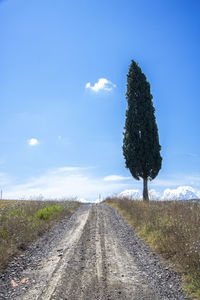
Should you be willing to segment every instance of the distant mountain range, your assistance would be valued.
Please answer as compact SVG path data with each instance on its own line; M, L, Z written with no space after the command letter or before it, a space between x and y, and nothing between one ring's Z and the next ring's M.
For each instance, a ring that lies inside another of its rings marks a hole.
M180 186L175 189L168 189L164 190L163 194L161 195L158 193L153 189L149 190L149 198L152 200L193 200L200 201L200 191L195 190L195 189L190 186ZM132 189L134 190L125 190L118 195L118 196L122 197L126 197L134 199L138 199L138 200L142 199L142 195L141 191L137 189Z
M189 186L181 186L176 189L166 189L163 194L162 199L167 200L185 200L198 199L200 195L200 193L193 188Z

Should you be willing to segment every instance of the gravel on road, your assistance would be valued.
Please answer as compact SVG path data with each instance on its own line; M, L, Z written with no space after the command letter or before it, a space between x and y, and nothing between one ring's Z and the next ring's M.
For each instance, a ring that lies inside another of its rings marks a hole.
M65 300L145 300L176 300L188 299L181 288L181 281L178 275L163 264L159 256L153 252L147 244L140 240L138 236L116 210L104 204L93 205L82 205L70 218L65 218L60 222L50 231L33 244L20 256L15 258L8 267L6 271L0 276L0 300Z

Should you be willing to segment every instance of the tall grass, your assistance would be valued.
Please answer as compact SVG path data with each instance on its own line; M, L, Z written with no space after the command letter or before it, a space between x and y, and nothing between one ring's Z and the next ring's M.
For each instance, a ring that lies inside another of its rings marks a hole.
M47 230L54 225L58 221L65 216L70 215L80 204L74 201L27 201L21 200L17 201L7 200L1 200L0 203L0 272L5 268L14 255L20 254L20 252L26 249L29 244L43 234Z
M107 198L105 202L117 208L124 217L136 230L140 237L150 244L150 246L170 262L172 262L181 273L184 274L185 286L185 290L196 299L200 299L200 203L193 202L175 201L171 202L167 201L163 202L151 201L147 203L140 201L131 200L126 198Z

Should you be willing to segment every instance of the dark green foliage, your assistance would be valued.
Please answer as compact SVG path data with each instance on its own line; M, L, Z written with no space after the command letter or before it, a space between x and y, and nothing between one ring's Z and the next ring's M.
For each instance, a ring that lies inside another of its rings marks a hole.
M138 180L142 178L147 181L155 178L161 168L162 159L160 153L161 147L159 143L158 130L154 113L155 111L152 100L152 96L150 90L150 84L147 82L146 77L142 72L139 66L132 60L127 77L127 90L126 97L128 104L128 108L126 112L126 118L124 135L123 146L123 152L126 162L126 166L130 171L133 177Z

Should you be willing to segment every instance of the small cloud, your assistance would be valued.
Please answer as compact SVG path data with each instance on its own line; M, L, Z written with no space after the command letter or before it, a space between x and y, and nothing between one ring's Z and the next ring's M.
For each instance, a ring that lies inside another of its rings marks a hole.
M28 140L29 147L30 146L35 146L39 144L39 143L38 139L34 138L32 138Z
M110 175L105 177L104 176L104 181L119 181L124 180L128 180L132 177L127 177L116 175Z
M80 171L84 168L76 167L59 167L61 168L57 168L51 171L51 174L67 173L69 172L69 173L71 172Z
M62 140L62 136L58 136L58 140Z
M113 91L111 90L117 86L114 84L109 80L105 78L101 78L92 86L90 82L88 82L85 86L86 89L90 89L96 92L99 92L100 90L109 91Z
M89 81L85 86L85 88L91 88L91 85Z

